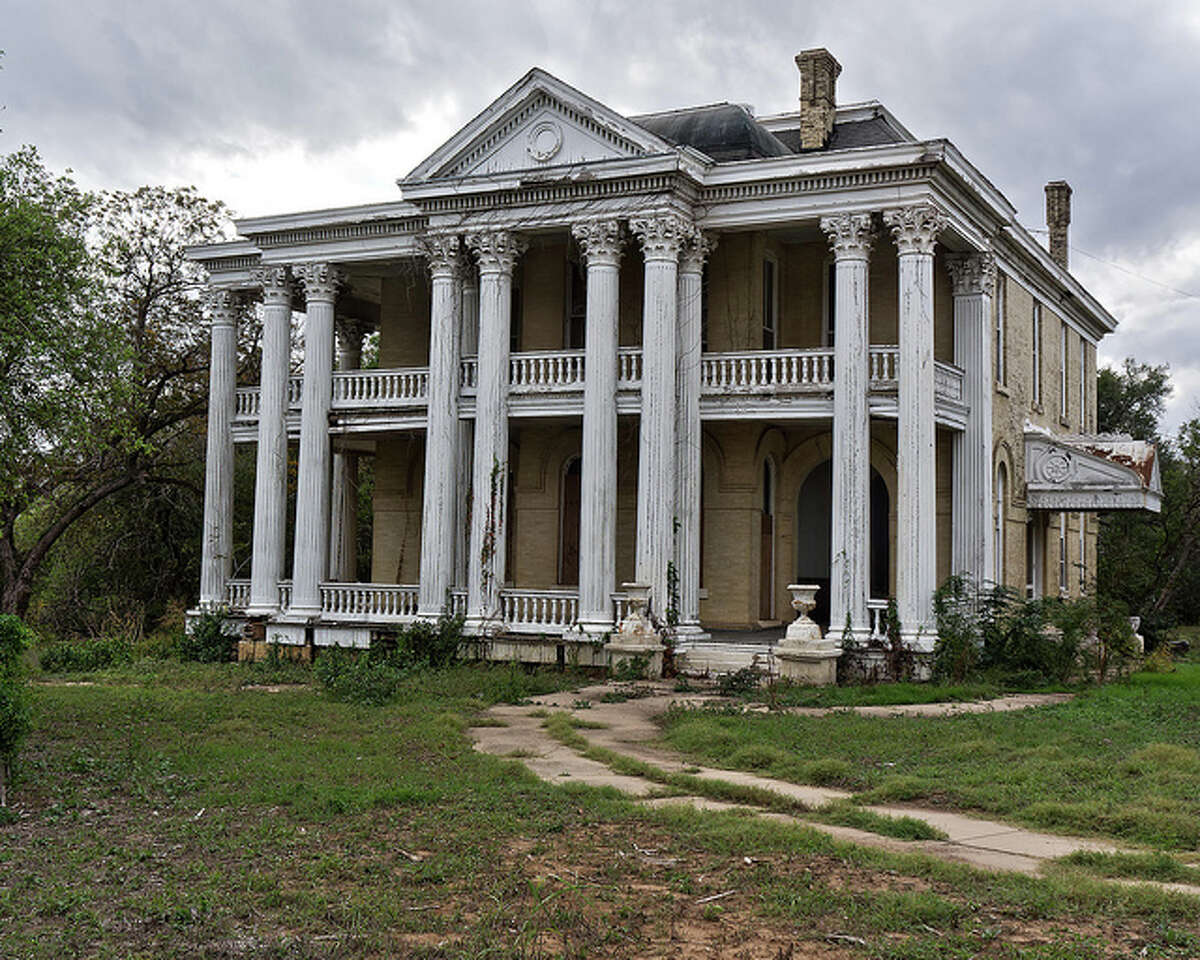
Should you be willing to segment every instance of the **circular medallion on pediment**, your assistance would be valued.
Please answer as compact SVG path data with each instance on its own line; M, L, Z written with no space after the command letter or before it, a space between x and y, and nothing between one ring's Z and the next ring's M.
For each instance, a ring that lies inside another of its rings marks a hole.
M1071 458L1063 452L1055 451L1046 456L1042 462L1042 473L1045 479L1053 483L1060 484L1067 480L1071 473Z
M545 163L552 159L561 149L563 141L563 132L561 126L555 121L548 119L544 119L535 124L530 130L527 137L527 151L531 158L540 163Z

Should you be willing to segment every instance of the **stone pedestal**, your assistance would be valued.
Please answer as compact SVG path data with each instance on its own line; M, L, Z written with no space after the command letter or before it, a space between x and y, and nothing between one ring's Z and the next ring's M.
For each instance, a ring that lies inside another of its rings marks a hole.
M622 588L629 598L629 610L619 630L605 646L605 651L608 656L610 668L616 670L636 659L645 660L647 678L662 677L664 648L661 636L647 615L647 610L651 588L649 584L639 583L624 583Z
M822 637L820 628L808 615L815 605L816 585L790 584L788 589L792 596L792 606L798 613L797 619L789 625L783 641L775 650L781 677L796 683L815 685L831 685L836 683L837 663L842 651L840 645L835 639Z

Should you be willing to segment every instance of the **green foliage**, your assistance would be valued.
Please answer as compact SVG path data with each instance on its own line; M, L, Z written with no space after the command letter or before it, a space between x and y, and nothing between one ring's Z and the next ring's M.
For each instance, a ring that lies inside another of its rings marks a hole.
M177 641L177 654L181 660L208 663L229 662L235 658L236 651L234 640L225 632L226 624L226 613L219 611L210 611L202 614L195 620L190 630L181 631Z
M750 666L722 675L718 679L718 692L721 697L740 697L748 694L758 689L762 679L762 673L757 668Z
M418 621L404 628L383 635L365 651L337 648L322 650L313 668L317 679L335 700L374 705L390 702L396 698L407 680L417 672L447 667L456 660L463 642L463 618L444 613L436 622Z
M6 806L8 782L12 764L31 727L32 713L25 664L25 652L32 645L33 635L19 618L0 613L0 807Z
M133 647L125 637L112 636L86 640L59 642L47 646L41 650L39 659L41 668L45 673L90 672L130 663L134 658Z

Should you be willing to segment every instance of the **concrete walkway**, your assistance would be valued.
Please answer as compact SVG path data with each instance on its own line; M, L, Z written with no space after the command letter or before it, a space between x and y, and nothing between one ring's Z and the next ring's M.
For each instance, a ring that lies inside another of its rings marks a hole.
M890 817L904 816L922 820L948 835L945 841L904 841L853 828L837 826L704 797L650 797L663 787L642 777L617 774L603 764L587 758L551 737L543 727L546 711L566 711L581 720L600 726L575 730L591 744L646 763L668 773L685 773L696 778L758 788L799 802L810 809L852 796L848 791L786 782L745 772L698 766L654 745L660 733L655 720L672 704L700 705L717 701L714 697L674 694L663 684L637 684L634 692L629 685L610 684L541 697L528 706L494 706L486 715L506 725L472 727L476 750L519 759L542 780L614 787L653 806L686 803L702 809L750 809L764 817L800 824L840 839L892 851L919 852L981 868L1037 875L1046 862L1080 851L1121 852L1121 848L1102 841L1040 833L1008 824L941 810L903 806L877 805L864 808ZM1067 699L1069 695L1028 695L987 702L856 708L856 712L877 716L906 715L938 716L959 713L1026 709ZM613 691L652 693L616 703L601 703L602 696ZM1155 883L1159 887L1200 895L1200 887ZM822 715L830 710L802 711ZM586 709L576 706L584 701L591 703Z

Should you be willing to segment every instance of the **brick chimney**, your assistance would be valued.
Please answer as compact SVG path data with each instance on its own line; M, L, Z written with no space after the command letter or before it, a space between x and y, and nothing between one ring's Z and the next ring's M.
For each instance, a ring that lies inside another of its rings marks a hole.
M836 81L842 69L837 60L823 47L803 51L795 56L795 61L800 73L800 112L801 148L805 150L825 148L833 129L836 104Z
M1068 269L1068 229L1071 218L1071 199L1072 189L1066 181L1060 180L1048 182L1045 186L1046 210L1046 222L1049 234L1049 251L1052 259L1064 269Z

